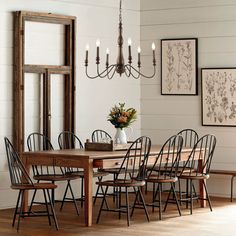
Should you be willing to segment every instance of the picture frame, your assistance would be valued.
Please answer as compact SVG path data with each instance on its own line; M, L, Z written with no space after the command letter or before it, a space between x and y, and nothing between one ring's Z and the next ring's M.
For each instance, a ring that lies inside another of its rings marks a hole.
M162 39L161 42L161 95L198 95L198 84L197 80L198 72L198 59L197 55L198 45L198 38L179 38L175 39Z
M202 84L201 82L202 94L202 126L236 126L236 68L201 68L201 76Z

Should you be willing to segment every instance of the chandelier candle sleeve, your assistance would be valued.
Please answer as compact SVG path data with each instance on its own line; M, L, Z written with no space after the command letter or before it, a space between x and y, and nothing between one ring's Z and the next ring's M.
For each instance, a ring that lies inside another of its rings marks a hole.
M97 50L97 55L96 60L96 64L99 64L100 63L99 50L100 45L100 41L98 38L96 42Z
M86 48L86 54L85 65L88 65L88 57L89 45L87 43Z
M156 66L155 51L155 45L153 41L152 45L153 55L153 66Z
M138 68L142 67L141 66L141 58L140 54L141 52L141 48L139 46L137 50L138 52Z
M107 48L106 51L106 67L110 66L109 65L109 48Z
M128 53L129 51L128 58L128 63L131 64L132 64L132 59L131 52L131 48L132 42L130 37L128 40Z

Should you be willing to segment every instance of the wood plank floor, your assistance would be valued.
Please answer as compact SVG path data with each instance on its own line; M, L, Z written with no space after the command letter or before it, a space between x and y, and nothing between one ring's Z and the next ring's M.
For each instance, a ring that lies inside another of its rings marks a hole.
M236 235L236 201L232 203L227 199L213 199L213 212L210 212L209 208L199 208L197 203L195 205L193 215L189 215L189 210L182 206L182 217L179 218L175 205L169 204L166 213L164 213L162 222L158 220L158 209L152 214L150 207L149 210L151 221L147 223L143 210L137 209L136 210L132 219L130 227L127 227L125 214L120 221L116 213L108 212L103 212L99 224L95 224L99 204L100 206L100 199L99 201L94 209L94 225L89 228L85 227L83 223L83 208L79 217L76 214L73 205L69 202L61 213L59 210L59 205L56 206L56 210L60 229L57 232L54 227L48 226L47 217L35 218L27 218L22 220L19 233L17 234L16 229L11 227L13 211L12 209L0 211L0 236L10 236L14 235L31 236L62 236L73 236L77 235L81 236L85 235L86 236L128 236L126 235L135 236L170 236L174 235L189 236L232 236Z

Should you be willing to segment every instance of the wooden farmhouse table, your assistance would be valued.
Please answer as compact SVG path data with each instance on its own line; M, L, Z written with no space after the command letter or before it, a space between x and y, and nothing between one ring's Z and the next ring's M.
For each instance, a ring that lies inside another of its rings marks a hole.
M83 149L67 149L65 150L55 150L35 152L22 152L20 155L25 165L28 172L30 172L30 165L39 165L52 166L52 165L64 167L76 167L84 169L84 175L85 197L85 204L84 208L85 212L85 226L92 226L93 200L93 195L92 191L93 185L93 168L115 168L119 167L122 162L122 158L125 156L126 152L125 150L113 151L87 151ZM160 145L152 145L149 159L148 164L154 163L155 157L159 152L161 147ZM192 149L184 148L183 147L181 155L181 162L187 159ZM205 193L202 181L199 181L199 191L201 198L205 198ZM24 197L25 203L24 205L26 209L28 206L28 194ZM204 207L205 201L201 201L201 206Z

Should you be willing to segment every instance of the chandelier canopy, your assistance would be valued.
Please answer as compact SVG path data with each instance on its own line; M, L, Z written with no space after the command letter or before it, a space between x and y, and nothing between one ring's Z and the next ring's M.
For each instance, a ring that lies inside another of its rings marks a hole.
M100 54L99 50L100 44L100 42L99 38L96 42L97 51L96 55L97 73L95 76L90 76L88 73L88 56L89 46L87 43L86 48L85 66L86 76L90 79L103 78L107 77L108 79L112 79L116 72L117 73L121 76L124 74L128 77L132 77L136 79L140 78L140 76L147 78L152 78L155 76L156 72L155 46L156 45L152 42L153 60L153 70L154 68L153 74L148 76L143 74L141 71L141 59L140 52L141 54L141 49L139 46L137 50L138 51L138 55L137 68L136 68L132 65L132 61L131 46L132 42L130 38L128 40L128 63L125 63L123 51L123 38L122 15L122 0L120 0L119 17L119 25L118 48L118 55L117 60L115 64L110 64L109 61L109 50L107 47L106 54L106 58L105 69L102 71L100 71Z

